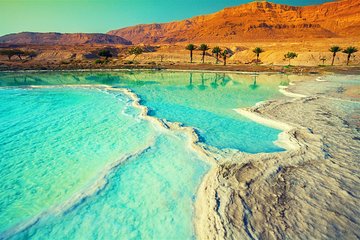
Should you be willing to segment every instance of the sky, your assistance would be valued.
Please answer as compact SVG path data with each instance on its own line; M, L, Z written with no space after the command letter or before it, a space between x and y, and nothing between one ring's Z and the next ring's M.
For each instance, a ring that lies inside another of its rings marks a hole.
M226 7L239 5L252 1L248 0L0 0L0 36L7 34L25 31L40 32L83 32L90 33L95 32L104 33L111 30L142 23L166 22L188 18L193 16L211 13L218 11ZM331 1L329 0L273 0L272 2L291 5L312 5Z

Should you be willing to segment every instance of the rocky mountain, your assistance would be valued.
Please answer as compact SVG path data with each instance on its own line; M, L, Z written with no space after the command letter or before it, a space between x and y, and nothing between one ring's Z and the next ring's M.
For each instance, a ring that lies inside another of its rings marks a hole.
M58 45L63 45L86 44L116 44L131 45L131 42L119 36L104 34L100 34L96 33L92 34L80 33L70 33L72 34L64 33L66 34L58 33L45 33L25 32L21 32L23 33L10 34L0 37L0 43L15 44L32 44L45 45L49 44Z
M299 7L270 3L265 1L261 2L254 2L234 7L227 8L223 10L213 14L195 17L186 20L160 24L144 24L111 31L108 34L122 37L131 41L135 44L144 43L150 44L159 43L196 42L240 42L246 40L277 40L290 39L305 40L317 38L350 37L356 37L360 36L360 0L340 0L319 5Z

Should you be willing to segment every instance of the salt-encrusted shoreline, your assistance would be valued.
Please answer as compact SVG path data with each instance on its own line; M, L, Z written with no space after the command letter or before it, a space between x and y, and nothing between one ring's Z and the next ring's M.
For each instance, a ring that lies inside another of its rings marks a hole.
M130 90L110 87L106 85L62 85L66 87L100 88L111 91L121 91L132 98L134 106L140 109L143 117L164 129L184 131L191 135L189 145L206 159L213 166L204 177L197 193L194 220L198 239L254 239L263 238L270 239L299 238L300 234L317 238L332 238L340 228L341 237L350 238L359 236L359 212L355 209L360 204L357 197L360 192L359 186L359 164L355 160L360 158L359 148L353 128L344 123L346 118L331 105L334 99L313 95L305 96L301 94L292 95L295 99L280 100L263 102L249 109L235 109L240 113L249 118L260 123L284 131L279 136L277 143L288 151L277 153L248 154L236 151L226 152L210 150L200 142L194 129L182 126L178 123L172 123L149 116L147 108L140 104L140 99ZM339 162L349 164L349 168L340 167L333 169L329 163L339 165ZM338 214L334 216L327 206L337 210ZM290 87L301 92L301 87L291 85ZM336 209L333 205L337 202L342 203ZM345 187L339 184L346 181ZM341 99L345 103L351 100ZM323 82L314 81L315 85ZM294 185L294 181L302 183Z
M245 116L266 125L284 130L287 136L285 143L291 138L291 143L286 152L267 154L235 154L223 158L204 178L199 190L196 205L196 231L199 239L298 239L302 238L325 239L341 238L346 239L358 239L360 234L360 212L358 208L360 201L358 197L360 193L360 158L359 133L357 129L356 117L348 116L347 110L341 110L338 104L346 104L346 101L339 101L325 97L329 90L320 91L323 87L321 82L313 80L312 84L316 85L316 93L306 97L301 94L289 94L296 99L269 101L245 110L236 110ZM294 92L302 92L301 84L291 87Z

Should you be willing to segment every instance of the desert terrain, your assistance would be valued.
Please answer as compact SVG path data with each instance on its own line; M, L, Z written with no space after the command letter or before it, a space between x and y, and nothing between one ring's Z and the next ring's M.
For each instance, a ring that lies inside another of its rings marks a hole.
M6 55L0 55L0 70L34 69L39 70L84 69L148 68L166 68L217 70L256 71L294 71L284 67L290 63L284 56L287 52L293 52L299 55L289 64L304 67L302 71L311 71L308 67L330 66L332 61L332 54L328 49L333 46L340 46L343 50L351 46L359 48L360 44L360 0L343 0L314 6L296 7L266 2L254 2L234 7L226 8L216 13L195 17L181 21L158 24L145 24L113 30L105 34L92 34L28 33L11 34L0 37L0 50L18 49L24 51L31 51L36 53L33 58L13 56L10 61ZM209 48L206 52L204 65L201 60L202 52L198 49L194 50L194 63L190 64L189 51L184 48L191 43L198 47L202 44L207 44ZM224 59L220 58L217 65L212 49L218 46L222 51L227 50L227 66L223 66ZM348 56L341 51L336 54L334 66L346 66ZM349 64L351 70L358 66L360 61L355 52L351 56ZM104 49L110 50L112 56L105 61L98 53ZM252 52L255 47L260 47L265 51L259 55L259 64L256 64L256 55ZM135 55L128 51L136 46L142 49L142 54ZM336 67L329 71L337 71Z
M206 55L204 64L201 63L201 51L195 50L193 63L190 63L189 55L189 51L185 49L187 44L139 45L144 49L143 53L137 56L129 54L128 50L133 46L91 44L54 46L44 45L22 45L16 48L26 51L34 51L39 54L32 59L26 57L21 60L14 55L10 61L6 56L0 56L0 70L23 70L27 69L40 70L95 69L138 68L185 69L236 71L306 71L339 71L336 69L348 69L350 70L359 68L360 59L356 54L352 55L349 66L346 66L347 55L340 52L335 58L334 66L330 66L332 59L332 53L328 50L332 45L347 46L360 46L360 40L352 39L321 39L323 40L276 42L253 42L231 43L227 44L221 43L209 44L210 47L217 46L223 49L229 49L232 54L227 60L227 65L223 67L223 59L220 58L218 64L216 64L216 58L210 49ZM107 63L96 63L96 59L103 59L97 55L101 49L109 49L114 54ZM298 58L291 60L292 69L286 68L288 64L288 60L283 57L289 51L298 53ZM260 64L255 64L256 56L253 52L254 47L260 47L265 50L260 55ZM3 48L9 48L3 44Z

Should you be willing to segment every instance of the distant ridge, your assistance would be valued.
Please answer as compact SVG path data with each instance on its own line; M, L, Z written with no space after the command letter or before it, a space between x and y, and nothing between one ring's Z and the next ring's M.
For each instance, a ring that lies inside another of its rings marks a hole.
M299 7L277 4L265 1L258 1L234 7L226 8L218 12L213 14L195 17L181 21L172 22L161 24L145 24L109 31L108 34L122 37L131 41L135 44L144 43L150 44L161 43L196 42L240 42L244 40L271 40L294 39L301 39L305 40L317 38L352 37L356 37L360 36L360 0L343 0L341 1L331 2L319 5Z
M31 44L48 45L52 44L59 45L87 44L115 44L132 45L131 41L129 41L119 36L103 34L94 33L90 34L86 33L54 33L56 32L50 33L21 32L23 33L10 34L0 37L0 43L15 44Z

